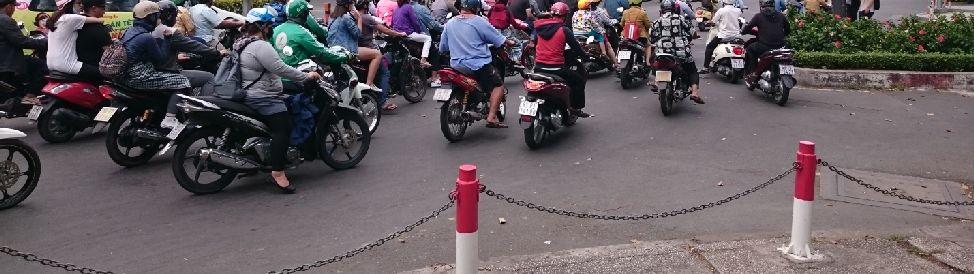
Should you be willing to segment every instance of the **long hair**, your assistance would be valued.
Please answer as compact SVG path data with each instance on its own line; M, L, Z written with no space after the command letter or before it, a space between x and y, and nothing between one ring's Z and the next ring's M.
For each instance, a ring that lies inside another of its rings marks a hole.
M57 22L63 14L72 14L73 10L74 4L76 0L72 0L67 3L62 7L53 13L48 19L45 27L51 31L55 31Z
M336 19L341 16L344 15L350 11L349 6L351 5L340 5L335 7L335 9L330 15L332 19Z

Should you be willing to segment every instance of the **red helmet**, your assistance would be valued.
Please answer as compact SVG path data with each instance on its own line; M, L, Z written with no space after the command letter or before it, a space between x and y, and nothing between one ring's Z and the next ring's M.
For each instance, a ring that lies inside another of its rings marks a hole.
M569 9L568 5L562 2L556 2L551 6L550 11L553 15L558 16L565 16L569 13Z

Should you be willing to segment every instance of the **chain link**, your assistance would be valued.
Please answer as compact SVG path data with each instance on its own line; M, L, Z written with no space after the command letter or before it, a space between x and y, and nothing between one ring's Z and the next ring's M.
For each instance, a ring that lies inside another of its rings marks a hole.
M114 272L98 270L84 267L79 267L73 264L59 262L51 259L43 258L33 254L21 251L5 246L0 246L0 252L15 257L19 257L28 262L36 262L42 265L62 269L69 272L76 272L88 274L111 274Z
M974 201L944 201L916 198L909 195L898 193L892 190L886 189L867 183L862 180L848 174L826 161L819 159L818 164L841 176L862 186L885 195L895 197L900 199L919 203L939 205L962 206L970 206L974 205Z
M277 274L294 273L304 271L342 261L375 248L393 240L438 216L442 213L455 205L455 195L451 192L449 202L413 223L396 232L392 233L385 237L358 248L333 257L326 260L322 260L292 268L288 268L277 271L270 271L269 274Z
M481 185L480 191L486 195L511 204L536 210L547 213L585 219L612 220L639 220L658 219L686 214L718 206L741 198L753 193L781 180L789 174L800 169L799 163L795 162L791 168L763 183L737 194L725 198L721 200L700 205L688 208L650 214L638 215L603 215L566 210L540 205L522 200L518 200L487 188L485 185Z

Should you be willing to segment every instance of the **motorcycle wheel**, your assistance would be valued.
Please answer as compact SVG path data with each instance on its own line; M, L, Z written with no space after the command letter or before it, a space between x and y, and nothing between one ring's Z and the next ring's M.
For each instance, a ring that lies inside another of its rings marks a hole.
M121 112L111 119L106 138L106 145L107 151L111 159L117 164L124 167L131 167L144 164L150 160L161 148L161 143L156 141L146 140L142 140L137 136L135 131L140 128L144 128L149 124L153 123L155 119L150 119L147 121L141 121L142 110L131 109L126 111ZM133 149L139 149L133 155Z
M777 90L779 91L774 94L773 98L776 104L780 106L785 106L789 97L790 89L786 88L783 82L784 81L778 80L777 83Z
M407 101L411 103L416 103L421 102L426 95L429 86L426 80L423 76L423 70L419 64L419 60L411 57L407 63L402 66L401 75L398 79L401 81L400 85L402 88L402 94Z
M10 208L18 204L27 198L36 187L39 181L41 170L41 164L38 155L35 150L22 141L14 139L0 139L0 157L5 157L0 159L0 193L0 210ZM23 183L18 190L11 193L15 186L23 180ZM22 155L19 157L15 157L16 154ZM5 149L7 153L2 153Z
M352 99L352 106L362 111L363 118L364 118L369 126L369 130L370 134L374 134L378 127L381 120L381 113L378 101L379 95L373 91L367 91L362 93L362 99Z
M71 140L77 132L75 129L61 121L53 117L53 113L63 107L59 99L54 99L50 106L45 109L38 117L37 124L39 135L46 141L50 143L62 143Z
M742 77L742 71L737 69L734 69L730 77L727 79L729 83L733 84L737 84Z
M625 89L633 88L635 81L632 76L632 72L634 64L634 60L626 60L626 64L620 72L620 79L622 88ZM633 57L629 59L634 59Z
M664 116L668 116L673 112L673 107L674 85L668 81L665 85L665 89L659 92L659 98L660 102L661 110Z
M184 133L184 137L177 145L173 153L172 164L172 170L177 183L186 190L195 194L212 194L220 191L230 184L237 176L237 172L231 169L220 166L210 161L201 159L199 151L205 148L217 149L217 143L226 143L222 135L222 130L218 128L207 128ZM188 164L193 170L186 169Z
M453 96L441 106L440 123L441 130L445 138L450 142L456 142L462 140L468 125L468 122L464 120L462 110L463 109L461 99L457 96Z
M320 156L326 165L336 170L342 170L351 168L355 166L363 160L369 149L371 136L369 133L367 124L363 117L356 112L344 109L338 109L335 111L336 117L336 121L321 122L317 127L317 132L315 136L321 140L319 142L321 151Z
M526 145L531 149L537 149L541 147L545 138L547 137L547 132L544 127L543 123L539 117L543 117L543 112L539 109L538 115L536 117L532 117L531 125L524 129L524 136Z

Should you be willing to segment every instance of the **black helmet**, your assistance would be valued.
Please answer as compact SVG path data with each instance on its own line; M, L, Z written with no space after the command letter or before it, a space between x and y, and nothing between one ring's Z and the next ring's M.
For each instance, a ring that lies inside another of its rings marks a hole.
M760 0L760 7L763 8L774 7L775 5L773 0Z
M660 3L660 10L662 13L669 12L667 11L672 12L676 10L675 5L677 4L672 0L661 0Z

